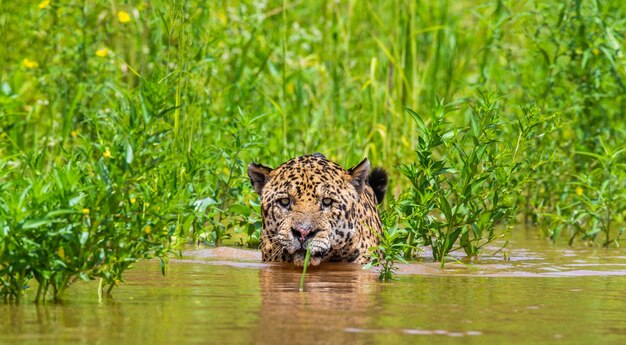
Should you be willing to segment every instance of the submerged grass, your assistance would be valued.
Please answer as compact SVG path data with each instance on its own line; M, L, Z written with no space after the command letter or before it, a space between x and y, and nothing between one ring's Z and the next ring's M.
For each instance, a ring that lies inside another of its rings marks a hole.
M625 3L620 1L382 1L333 2L247 1L144 1L126 2L98 0L32 3L2 2L0 21L0 97L0 296L18 301L32 278L40 283L39 299L58 298L76 280L102 279L106 290L118 285L133 262L143 258L161 257L164 271L168 256L186 242L258 246L261 225L258 201L247 180L244 167L252 160L275 166L296 155L318 151L347 167L367 156L376 165L387 167L391 175L386 214L396 221L387 230L390 260L414 258L415 247L432 246L435 260L443 260L450 250L459 249L475 256L486 243L501 236L508 223L526 222L554 241L616 247L622 245L626 212L625 125L623 112L626 108Z

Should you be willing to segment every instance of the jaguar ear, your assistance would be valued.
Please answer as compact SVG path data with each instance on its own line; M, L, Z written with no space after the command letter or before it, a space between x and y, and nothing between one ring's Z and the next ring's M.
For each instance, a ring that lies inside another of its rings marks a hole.
M351 176L351 182L355 187L358 193L362 191L367 181L370 169L370 165L369 160L366 158L354 167L348 170L348 172Z
M252 185L256 192L261 195L264 186L269 179L269 175L272 169L263 165L254 163L250 163L248 166L248 175L250 179Z

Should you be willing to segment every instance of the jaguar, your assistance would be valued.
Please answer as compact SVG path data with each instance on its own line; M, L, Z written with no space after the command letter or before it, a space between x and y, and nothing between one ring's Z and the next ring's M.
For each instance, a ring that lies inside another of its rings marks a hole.
M338 164L327 159L323 154L317 153L293 158L274 169L254 162L248 165L248 174L253 188L260 196L263 228L261 232L260 243L263 262L290 262L298 266L303 266L307 249L310 245L310 264L316 266L324 262L350 262L364 264L370 261L370 248L378 245L382 227L377 206L383 201L387 186L388 178L384 169L379 168L371 169L369 160L366 158L354 167L345 170Z

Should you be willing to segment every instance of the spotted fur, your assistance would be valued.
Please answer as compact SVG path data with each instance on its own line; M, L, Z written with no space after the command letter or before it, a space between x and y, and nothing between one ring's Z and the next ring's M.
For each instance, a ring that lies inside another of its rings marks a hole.
M311 265L317 265L325 261L366 263L370 261L368 248L378 245L378 235L383 230L376 204L383 199L386 190L387 176L383 169L374 169L370 176L370 162L366 159L347 171L337 164L326 159L321 153L294 158L274 169L259 164L251 163L248 167L248 174L255 190L261 197L261 206L263 221L263 228L261 236L261 246L263 262L292 262L299 267L303 265L307 245L311 245Z

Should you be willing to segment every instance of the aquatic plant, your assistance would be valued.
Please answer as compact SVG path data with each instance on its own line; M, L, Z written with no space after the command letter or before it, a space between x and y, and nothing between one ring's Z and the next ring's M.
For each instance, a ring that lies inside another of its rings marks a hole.
M514 178L519 169L513 157L516 148L500 142L502 124L496 104L497 97L484 92L468 114L469 125L460 127L452 126L444 117L452 110L440 100L429 115L428 123L412 110L406 109L418 124L419 134L415 162L403 165L400 170L411 181L411 187L402 194L398 202L410 233L408 245L427 245L432 247L434 259L441 262L456 245L470 256L477 255L481 247L503 236L495 230L497 225L509 220L516 215L515 195L518 191Z
M363 266L364 269L369 269L373 267L379 267L379 272L378 279L383 282L390 281L394 278L398 262L407 263L407 262L403 257L403 253L408 246L405 242L401 241L401 239L406 237L406 233L396 228L394 229L386 229L380 236L380 242L378 246L374 246L370 248L371 256L371 262Z
M626 146L614 148L608 146L600 139L600 145L604 151L601 155L590 152L573 152L577 155L589 158L589 171L585 174L579 174L575 175L576 180L572 182L573 192L563 207L563 213L569 216L563 223L572 229L570 237L570 245L578 235L584 240L594 242L598 234L603 234L604 238L601 242L603 246L607 247L612 244L619 247L619 239L626 229L623 225L624 220L623 215L619 211L619 205L626 204L626 187L623 174L626 169L626 164L622 163L622 156L626 150ZM558 237L559 232L553 232L551 237L555 242ZM612 231L612 226L622 226L618 231ZM559 226L558 231L562 230L564 226Z

